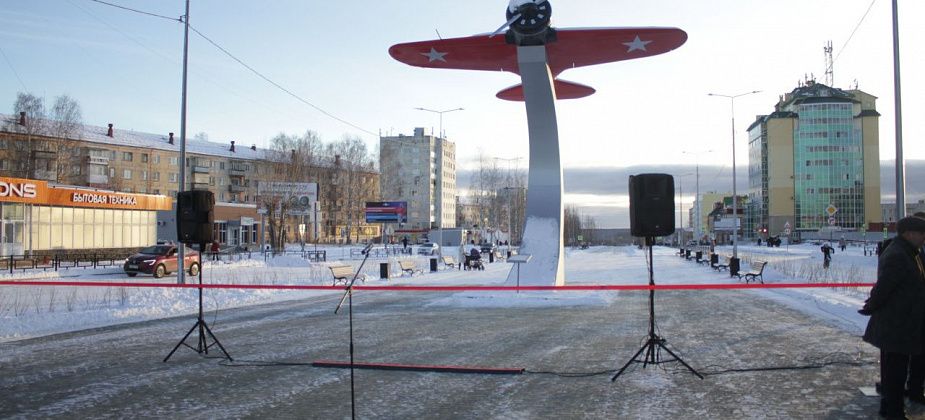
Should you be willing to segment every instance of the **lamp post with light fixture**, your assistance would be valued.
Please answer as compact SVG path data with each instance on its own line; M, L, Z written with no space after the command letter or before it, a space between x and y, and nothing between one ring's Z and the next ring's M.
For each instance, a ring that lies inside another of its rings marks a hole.
M737 272L738 264L737 247L739 223L737 202L736 179L735 132L735 117L734 104L736 98L762 92L758 90L756 90L735 95L728 95L713 93L708 93L709 96L723 97L730 99L731 113L732 145L732 163L733 185L733 195L732 199L733 211L733 257ZM730 274L734 274L732 267L733 263L730 260Z
M438 247L437 248L438 255L442 258L442 250L443 246L442 241L443 216L444 208L444 203L443 196L444 192L442 182L443 184L443 159L442 155L443 151L442 143L444 138L442 125L443 115L445 113L464 110L463 107L445 110L434 110L421 107L417 107L413 109L439 114L439 132L437 144L436 146L440 155L440 160L441 164L439 170L440 178L439 210L436 224L438 237L437 242Z

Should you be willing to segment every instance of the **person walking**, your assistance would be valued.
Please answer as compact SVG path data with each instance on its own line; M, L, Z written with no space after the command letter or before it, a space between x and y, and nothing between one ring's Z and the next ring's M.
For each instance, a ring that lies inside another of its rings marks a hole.
M211 245L210 251L211 251L213 261L217 261L218 259L218 254L220 250L220 245L219 243L216 239Z
M831 260L831 255L834 250L832 246L826 243L821 247L821 251L823 254L824 261L822 266L826 269L829 268Z
M846 249L846 240L843 236L842 239L841 237L838 243L840 249L843 253Z
M897 235L883 251L879 258L877 280L870 293L870 297L859 312L870 317L862 340L880 349L881 401L879 415L889 418L905 418L903 395L913 402L925 405L925 330L925 282L925 269L920 251L925 241L925 220L917 217L905 217L897 223Z
M409 241L407 236L406 236L402 238L403 249L407 249Z

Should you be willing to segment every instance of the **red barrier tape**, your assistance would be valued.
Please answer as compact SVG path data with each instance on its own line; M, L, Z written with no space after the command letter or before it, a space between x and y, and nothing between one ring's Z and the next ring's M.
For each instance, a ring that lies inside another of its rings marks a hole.
M488 291L616 291L669 290L702 290L759 289L836 288L859 287L873 287L873 283L780 283L758 284L753 283L709 284L632 285L577 285L555 286L374 286L354 285L354 291L408 291L431 292ZM204 284L140 283L82 282L42 281L0 281L0 286L58 286L81 287L123 287L146 288L213 289L298 290L346 290L345 286L295 285L270 285Z

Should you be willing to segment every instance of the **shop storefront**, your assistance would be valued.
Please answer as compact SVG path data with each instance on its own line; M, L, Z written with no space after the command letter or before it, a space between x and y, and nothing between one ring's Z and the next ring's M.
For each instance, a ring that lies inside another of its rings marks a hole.
M30 255L49 252L135 248L153 244L156 240L157 211L171 209L171 199L165 196L123 193L49 184L45 181L0 177L0 255Z

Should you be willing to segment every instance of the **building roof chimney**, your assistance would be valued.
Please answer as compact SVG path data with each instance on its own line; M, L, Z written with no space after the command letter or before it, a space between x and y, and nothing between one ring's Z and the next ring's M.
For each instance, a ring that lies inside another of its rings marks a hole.
M230 150L231 152L235 152L235 141L231 141L230 144L231 142Z
M108 127L107 136L112 138L113 136L113 124L109 122Z
M170 144L174 144L174 133L172 132L169 133L168 143Z
M254 143L251 147L251 150L256 151L257 149L256 143L255 145Z
M18 114L20 114L20 118L18 124L18 125L25 126L26 124L26 113L27 112L23 111Z

